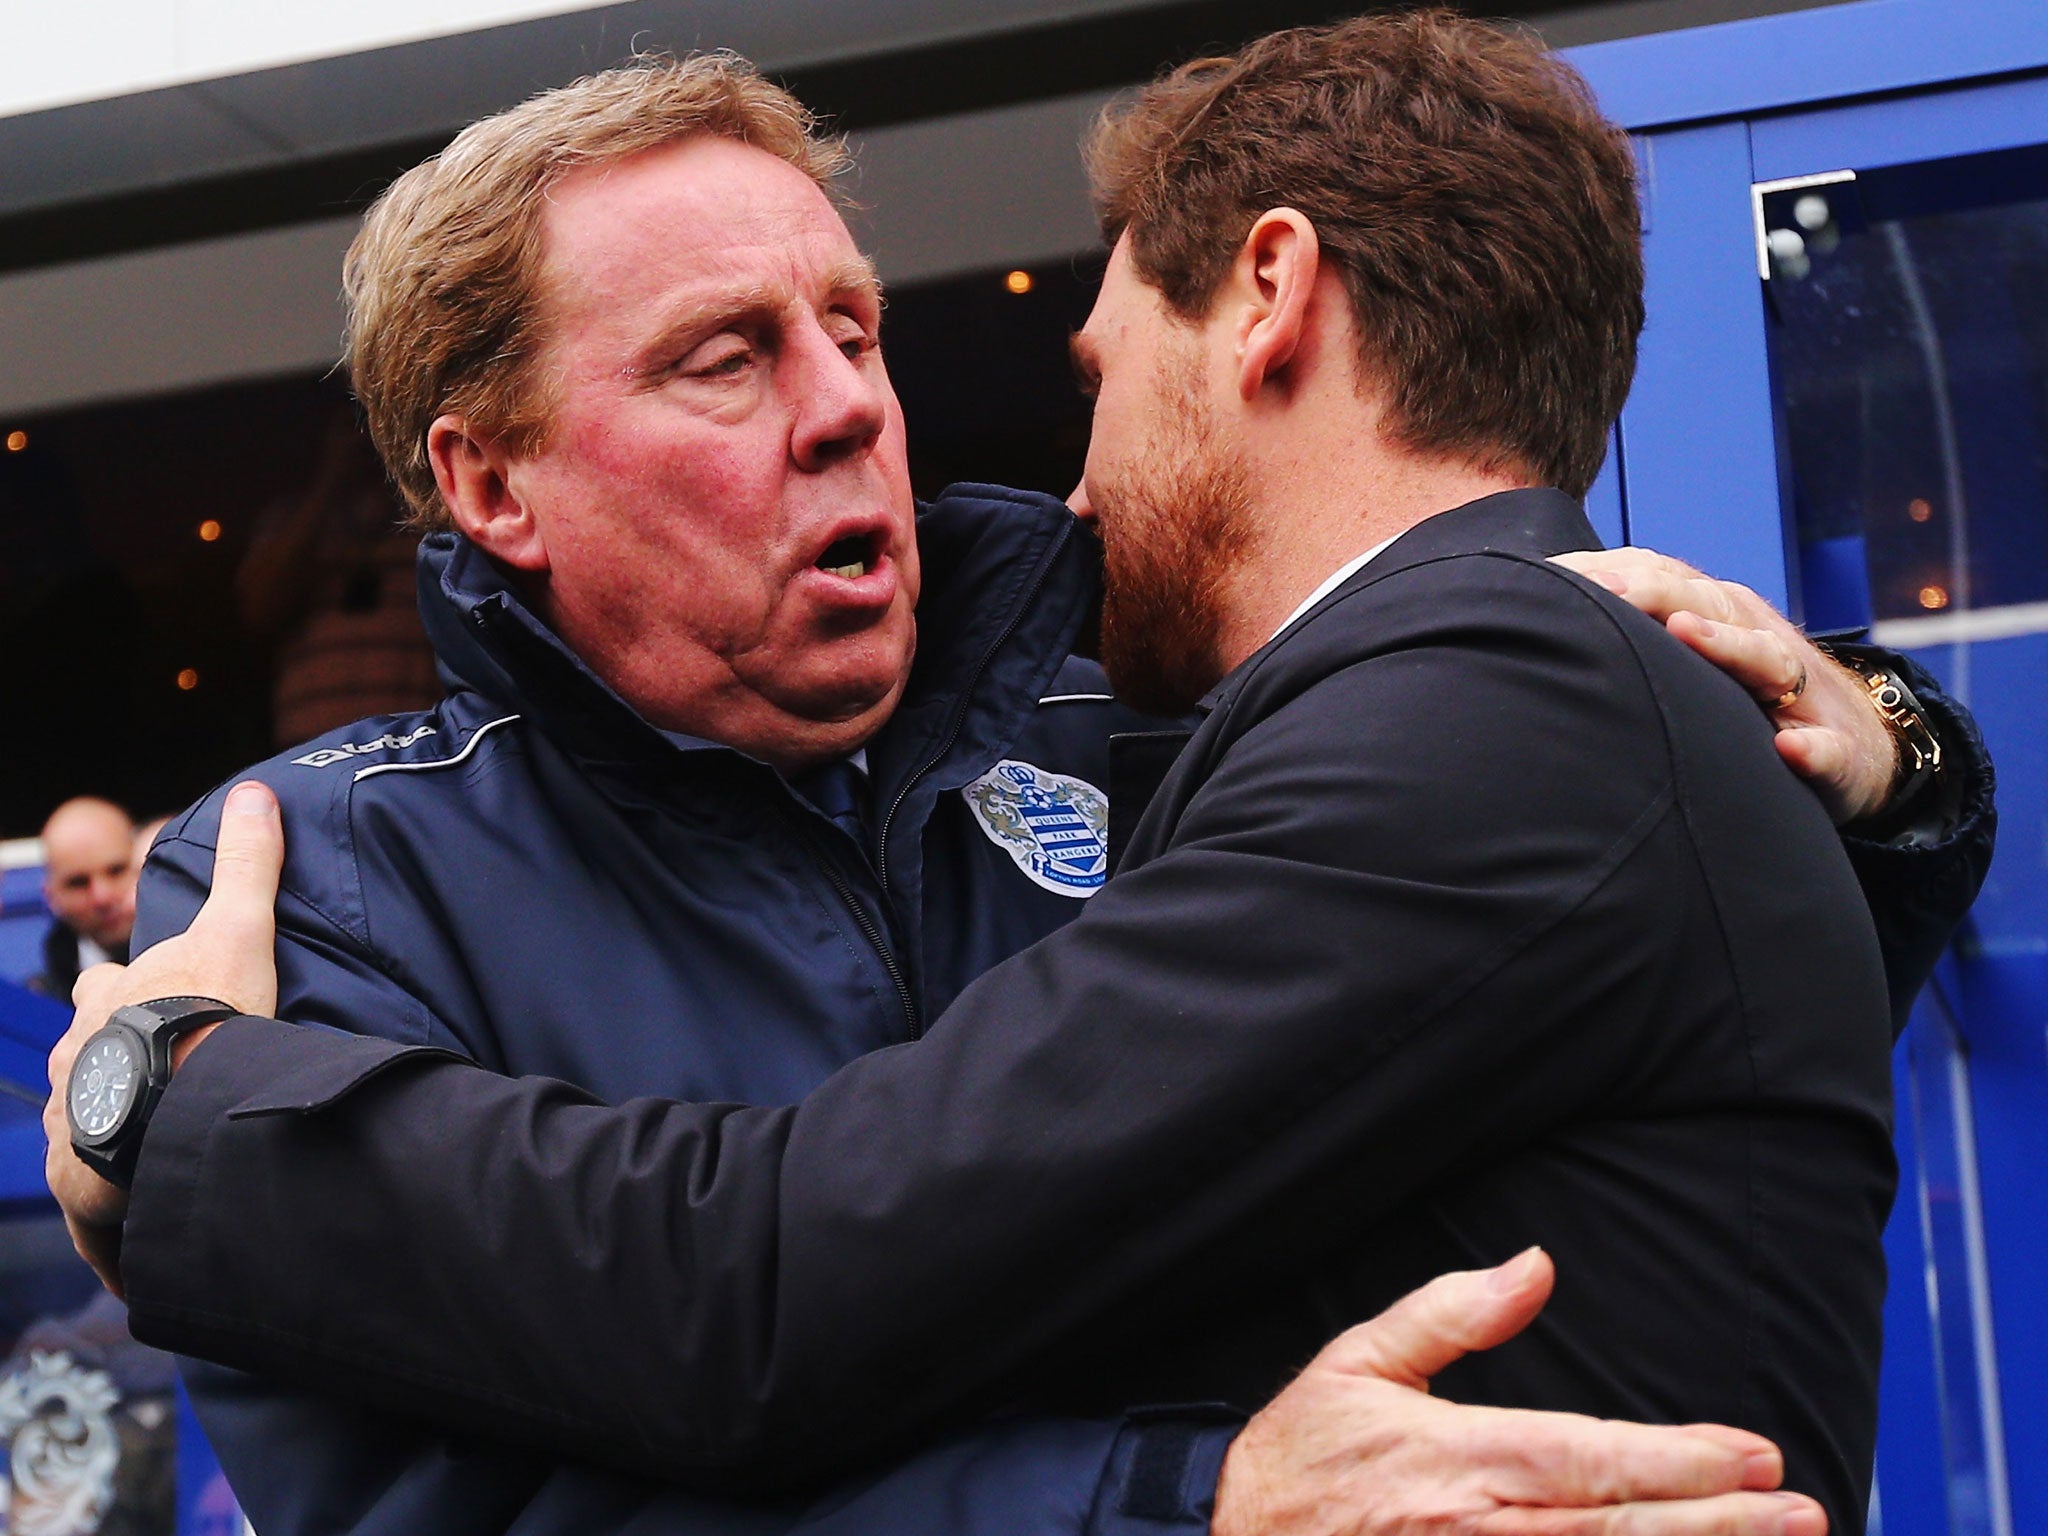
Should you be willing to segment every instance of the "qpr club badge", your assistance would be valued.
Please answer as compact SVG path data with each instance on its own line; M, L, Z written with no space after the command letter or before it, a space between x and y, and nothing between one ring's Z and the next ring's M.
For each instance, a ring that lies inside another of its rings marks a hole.
M981 828L990 839L1009 854L1028 878L1046 890L1078 899L1092 895L1106 880L1108 856L1108 799L1098 788L1078 778L1052 773L1025 762L1004 759L962 791Z

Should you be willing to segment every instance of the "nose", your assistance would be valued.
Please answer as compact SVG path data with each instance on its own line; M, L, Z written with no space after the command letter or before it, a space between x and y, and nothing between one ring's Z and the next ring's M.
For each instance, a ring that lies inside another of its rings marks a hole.
M794 461L806 471L818 471L844 459L857 458L872 448L886 425L892 393L878 353L870 351L852 357L821 325L807 327L792 385L797 391L792 449Z
M1078 482L1066 500L1071 510L1079 521L1092 527L1096 521L1096 515L1089 496L1085 474L1083 478Z

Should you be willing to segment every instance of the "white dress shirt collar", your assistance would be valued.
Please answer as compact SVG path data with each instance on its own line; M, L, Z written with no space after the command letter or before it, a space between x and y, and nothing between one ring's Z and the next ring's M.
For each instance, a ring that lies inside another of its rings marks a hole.
M1397 534L1376 544L1340 566L1327 578L1296 608L1274 633L1273 639L1284 633L1325 597L1335 590L1391 545L1401 535Z

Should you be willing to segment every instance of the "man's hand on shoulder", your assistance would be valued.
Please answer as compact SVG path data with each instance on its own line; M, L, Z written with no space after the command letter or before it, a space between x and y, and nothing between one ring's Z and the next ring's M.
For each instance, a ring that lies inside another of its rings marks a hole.
M1400 1536L1417 1531L1480 1536L1825 1536L1827 1519L1813 1500L1779 1491L1783 1458L1768 1439L1724 1426L1653 1427L1566 1414L1457 1405L1429 1396L1428 1378L1464 1354L1501 1344L1533 1320L1550 1294L1555 1270L1538 1249L1494 1270L1444 1275L1334 1341L1236 1437L1217 1488L1212 1536Z
M1783 761L1812 785L1838 826L1883 812L1898 775L1897 749L1862 680L1826 654L1750 588L1710 577L1687 564L1644 548L1559 554L1555 562L1600 585L1664 625L1677 638L1735 679L1764 707L1777 731L1776 744Z
M264 785L251 782L236 786L225 801L210 894L187 931L152 947L127 966L101 965L84 972L73 990L74 1020L49 1057L50 1096L45 1106L46 1179L63 1212L75 1246L111 1291L120 1295L119 1247L128 1194L87 1167L74 1153L65 1102L72 1064L81 1048L118 1007L175 995L218 998L243 1013L267 1015L275 1011L277 992L274 909L283 856L281 819L276 799ZM173 1070L218 1026L206 1026L180 1038L172 1049Z

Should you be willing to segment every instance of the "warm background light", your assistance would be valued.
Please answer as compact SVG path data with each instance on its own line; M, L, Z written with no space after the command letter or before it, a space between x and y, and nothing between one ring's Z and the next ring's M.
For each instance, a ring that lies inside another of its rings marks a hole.
M1918 600L1922 609L1939 610L1948 606L1950 599L1948 591L1940 585L1931 584L1920 588L1918 595Z
M1910 519L1916 523L1927 523L1933 515L1931 503L1923 498L1915 498L1908 502L1908 514Z
M197 532L200 540L204 542L213 542L218 540L222 533L222 524L216 519L206 519L199 524Z
M1033 287L1033 278L1028 271L1019 269L1010 271L1004 279L1005 287L1012 295L1023 295L1029 293Z
M200 680L197 670L189 667L180 670L177 675L176 680L177 687L182 691L191 691L197 688Z
M25 431L15 430L8 433L5 440L6 449L11 452L21 452L28 446L28 436Z

